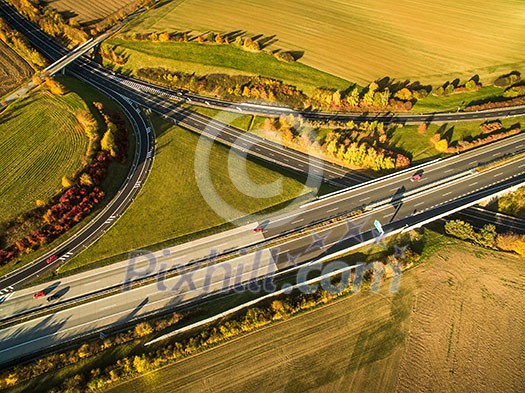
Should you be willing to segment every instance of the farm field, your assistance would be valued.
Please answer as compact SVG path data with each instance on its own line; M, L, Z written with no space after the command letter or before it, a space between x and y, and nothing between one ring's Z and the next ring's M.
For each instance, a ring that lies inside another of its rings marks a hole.
M266 49L271 50L280 49L304 52L299 62L346 80L363 84L387 76L400 80L409 79L434 84L457 78L465 79L479 73L482 83L488 84L498 75L515 69L523 71L525 66L521 49L521 43L525 34L525 16L521 0L502 0L497 3L487 0L466 0L459 3L451 0L438 0L431 3L423 0L358 0L350 2L319 2L312 0L296 0L284 2L275 0L245 2L240 0L216 0L212 2L204 0L174 0L148 12L130 24L127 30L136 32L191 31L195 33L204 33L210 30L223 32L242 31L252 35L271 37L273 42Z
M421 392L469 391L474 392L516 392L525 390L525 373L522 366L523 356L525 319L522 311L525 306L525 265L520 257L483 250L458 241L436 252L423 264L403 274L399 293L388 293L386 286L378 293L360 293L254 332L114 387L110 392L191 392L198 391L235 392Z
M33 74L33 69L14 51L3 42L0 40L0 97L8 93L18 87L22 82Z
M33 209L37 199L46 201L60 190L62 176L70 176L82 166L82 159L86 152L88 140L75 117L78 109L88 109L83 100L76 93L69 93L61 98L44 91L39 91L24 99L15 103L0 115L0 196L2 203L0 207L0 223L7 221L26 211Z
M244 160L235 153L229 157L229 150L222 145L213 144L208 165L195 169L195 155L199 136L181 128L162 121L157 117L152 117L153 124L157 134L157 150L152 170L143 188L133 203L119 220L99 241L61 268L61 272L85 266L92 262L123 254L121 258L127 258L126 252L147 247L218 226L227 222L212 209L202 195L195 177L202 177L205 171L209 170L213 185L225 202L239 210L245 215L262 210L287 201L307 192L299 181L252 161L246 161L246 170L252 182L263 184L270 183L280 178L283 178L283 192L273 198L259 198L247 196L237 189L230 176L228 166L229 159L233 160L233 166L237 168L244 166Z
M48 3L48 6L55 9L69 17L73 17L77 19L81 25L88 26L95 24L106 17L116 12L124 6L133 2L133 0L116 0L104 1L98 0L86 2L87 1L63 0L56 0Z

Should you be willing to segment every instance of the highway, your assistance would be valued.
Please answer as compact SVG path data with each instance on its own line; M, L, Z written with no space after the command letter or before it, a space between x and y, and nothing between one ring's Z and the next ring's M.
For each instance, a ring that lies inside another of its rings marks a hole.
M456 177L472 179L469 185L475 190L482 186L478 179L481 175L476 172L470 173L471 169L490 161L521 152L525 150L525 133L495 143L417 168L398 173L362 184L358 187L348 189L322 197L284 214L270 214L253 223L183 245L156 252L151 255L159 266L176 254L183 265L196 260L207 258L211 254L218 255L279 237L308 226L312 223L325 221L330 218L353 211L365 210L383 200L395 204L409 195L426 190L433 190L441 183L446 184ZM116 285L126 273L127 261L101 269L96 270L90 275L81 276L83 281L66 281L71 288L68 298L79 296L88 291L94 292ZM17 304L19 298L24 299L26 292L17 293L0 310L0 319L34 307L39 307L41 303L29 302L27 306ZM422 178L417 182L411 182L410 178L414 172L422 172ZM135 266L137 270L146 268L150 259L144 259ZM525 167L525 163L515 163L516 170L522 171ZM113 279L100 280L106 270ZM422 212L422 206L418 202L413 208ZM260 233L254 233L253 229L259 226L263 229ZM440 195L445 200L449 200L449 195L445 192ZM152 270L150 274L156 274L158 270ZM499 177L504 175L500 172L496 172Z
M50 315L38 317L0 330L0 363L41 350L90 333L104 330L119 323L125 323L158 310L169 308L179 308L188 302L194 302L216 293L265 276L280 274L312 260L360 246L365 242L373 242L379 240L372 224L375 219L380 220L386 233L390 234L420 225L469 204L473 204L497 191L525 182L525 168L516 171L516 165L512 162L442 184L392 202L379 205L359 215L319 230L314 234L304 234L292 240L287 240L271 249L263 249L226 261L194 269L187 273L163 280L160 275L156 283L118 293L112 296L61 310ZM45 301L41 299L30 299L32 291L43 290L40 285L24 291L19 304ZM64 292L60 301L64 301L71 295L63 289L71 286L70 281L63 281L52 292ZM185 262L176 252L163 261L168 266ZM100 280L111 280L109 274ZM443 195L447 195L449 200L444 201ZM126 277L120 276L123 284ZM472 182L478 183L474 189ZM76 280L72 277L64 280ZM413 212L417 205L417 213Z

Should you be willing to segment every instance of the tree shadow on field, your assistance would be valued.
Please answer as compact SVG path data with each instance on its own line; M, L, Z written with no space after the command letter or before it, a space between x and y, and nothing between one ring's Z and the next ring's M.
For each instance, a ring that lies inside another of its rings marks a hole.
M245 34L247 32L243 30L236 30L225 34L225 38L226 36L230 42L232 42L239 36L241 36Z
M74 18L78 16L78 13L75 12L70 10L63 10L65 11L60 11L59 13L66 21L72 18Z
M263 49L269 46L278 41L279 40L275 38L276 36L275 34L267 37L262 37L258 40L259 46L260 44L261 49Z
M95 19L94 19L82 22L80 25L82 28L91 27L89 26L95 25L100 22L104 20L104 18L97 18Z
M288 51L288 53L290 53L294 58L296 62L304 56L304 51Z

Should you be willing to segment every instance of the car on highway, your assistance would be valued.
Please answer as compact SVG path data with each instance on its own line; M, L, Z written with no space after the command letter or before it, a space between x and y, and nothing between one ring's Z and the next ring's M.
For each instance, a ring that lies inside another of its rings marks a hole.
M410 181L412 182L416 182L422 179L423 175L423 170L420 170L411 176Z
M252 230L254 231L252 232L258 233L262 232L262 228L259 226L258 226Z
M53 255L49 257L46 259L46 263L48 264L54 261L59 257L55 254L56 255Z
M44 297L46 295L44 291L40 291L38 292L33 295L33 299L38 299Z

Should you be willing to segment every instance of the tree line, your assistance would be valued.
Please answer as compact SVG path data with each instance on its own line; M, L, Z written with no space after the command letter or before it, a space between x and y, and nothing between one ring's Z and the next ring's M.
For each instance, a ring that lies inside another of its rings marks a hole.
M483 247L505 251L514 252L522 256L525 256L525 235L520 235L512 233L498 234L495 226L491 224L487 224L477 231L473 228L472 224L459 220L451 220L446 222L445 227L445 232L449 235L456 237L460 239L470 241Z
M200 44L219 45L232 45L245 50L253 52L260 52L262 49L261 38L255 39L248 35L238 34L232 34L210 31L204 34L192 35L192 32L170 32L165 31L159 32L144 33L134 32L126 33L120 37L125 40L138 41L165 42L171 42L186 43L194 41ZM295 57L290 52L277 49L271 52L276 59L288 63L292 63L296 61Z
M12 29L11 28L4 19L0 18L0 39L7 45L12 48L36 70L44 68L48 63L46 59L36 50L31 46L26 37L19 32Z

